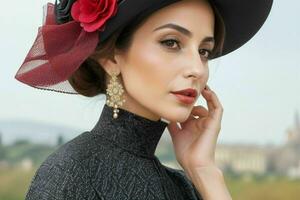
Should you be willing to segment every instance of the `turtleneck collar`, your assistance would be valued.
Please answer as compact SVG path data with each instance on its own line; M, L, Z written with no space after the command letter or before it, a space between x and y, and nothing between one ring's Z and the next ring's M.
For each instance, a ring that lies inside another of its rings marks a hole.
M158 143L168 123L161 120L155 121L146 118L119 107L118 119L113 119L113 108L109 106L105 103L102 112L98 121L92 131L104 137L112 142L121 148L128 151L132 153L143 157L154 158L154 154Z

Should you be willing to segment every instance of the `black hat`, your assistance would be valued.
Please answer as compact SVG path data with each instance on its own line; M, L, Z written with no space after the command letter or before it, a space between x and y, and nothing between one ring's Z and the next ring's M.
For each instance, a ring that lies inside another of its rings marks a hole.
M210 0L210 3L214 4L220 13L224 21L226 30L223 53L220 56L230 53L243 45L254 36L265 22L270 12L272 6L273 0ZM105 31L101 33L100 41L103 41L111 35L117 28L126 24L140 14L146 14L154 12L159 9L170 4L180 1L181 0L123 0L119 2L118 8L119 10L114 18L106 23Z

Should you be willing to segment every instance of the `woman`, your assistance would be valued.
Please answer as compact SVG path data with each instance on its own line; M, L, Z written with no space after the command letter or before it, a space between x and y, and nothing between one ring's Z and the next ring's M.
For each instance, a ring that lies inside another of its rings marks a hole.
M166 0L105 0L101 1L83 0L71 0L52 4L48 3L45 24L40 28L36 41L16 75L17 80L37 88L92 97L104 93L107 99L98 122L92 130L84 132L61 147L47 158L36 172L25 199L168 199L172 200L181 199L231 199L221 171L215 164L214 155L218 134L220 130L223 108L216 94L206 84L209 77L208 61L233 51L248 41L259 29L267 18L272 4L271 0L244 1ZM166 126L171 134L177 161L184 170L173 169L162 164L154 154L157 145ZM208 109L203 106L194 104L201 94L206 101Z

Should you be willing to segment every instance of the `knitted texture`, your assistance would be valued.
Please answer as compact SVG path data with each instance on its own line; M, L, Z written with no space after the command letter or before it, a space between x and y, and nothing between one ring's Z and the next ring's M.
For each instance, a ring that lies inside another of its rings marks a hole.
M202 199L200 195L191 181L187 177L183 170L175 169L166 166L161 163L154 153L158 143L165 129L168 124L163 121L153 121L140 116L126 110L120 109L118 119L113 119L113 109L105 104L100 117L94 128L90 131L86 131L63 145L48 157L41 165L34 176L30 186L26 195L26 200L59 200L63 199L78 200L165 200L198 200Z

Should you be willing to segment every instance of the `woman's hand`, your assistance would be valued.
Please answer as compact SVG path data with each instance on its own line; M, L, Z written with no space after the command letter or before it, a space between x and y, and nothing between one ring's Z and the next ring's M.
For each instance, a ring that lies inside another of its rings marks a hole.
M208 110L202 106L194 106L188 119L184 122L180 123L182 130L175 122L171 122L168 126L168 129L170 133L172 140L177 160L184 170L187 171L209 167L216 167L215 162L215 151L218 135L220 131L221 127L221 123L223 111L223 108L216 94L207 86L208 90L204 89L201 93L205 99L207 103ZM198 115L198 118L193 117Z

